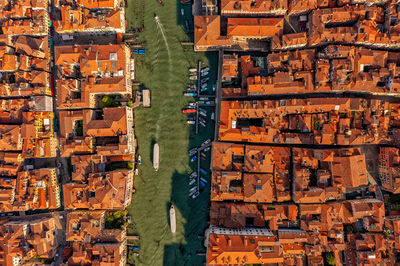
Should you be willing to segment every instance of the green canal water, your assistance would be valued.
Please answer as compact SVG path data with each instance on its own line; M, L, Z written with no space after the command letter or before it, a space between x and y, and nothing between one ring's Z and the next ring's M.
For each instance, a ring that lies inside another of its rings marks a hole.
M139 167L139 175L135 177L134 184L136 191L131 205L128 209L133 222L128 229L128 234L138 234L141 240L130 243L140 246L139 256L135 257L130 251L127 261L133 265L201 265L204 258L195 255L197 251L204 251L203 242L197 238L208 225L209 182L197 199L188 198L188 176L196 167L196 163L191 163L187 153L189 149L198 145L212 136L214 123L210 119L211 109L207 109L208 113L207 128L201 127L199 136L194 135L194 127L186 124L186 116L181 111L193 98L182 96L189 82L188 69L197 65L198 59L211 67L210 88L216 77L217 55L213 53L194 53L192 49L181 47L181 41L191 41L191 36L185 33L184 19L180 12L183 7L185 12L185 17L193 28L193 18L191 14L191 5L181 6L178 0L164 0L164 7L155 0L127 0L126 17L128 21L128 28L144 26L144 30L140 33L137 42L145 42L146 55L135 55L136 81L141 83L140 89L148 88L151 92L151 108L135 108L135 131L138 143L137 153L141 155L142 163ZM154 171L152 165L152 147L156 141L160 145L160 166L158 172ZM177 221L177 232L172 235L169 225L169 208L171 203L176 207ZM209 160L202 160L202 168L209 170ZM154 20L154 14L158 14L160 25ZM209 174L206 178L211 179Z

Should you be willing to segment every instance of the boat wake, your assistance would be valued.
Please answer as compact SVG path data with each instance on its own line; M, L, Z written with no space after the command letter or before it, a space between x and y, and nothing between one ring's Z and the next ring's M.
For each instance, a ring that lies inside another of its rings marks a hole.
M157 25L157 26L159 29L165 44L167 51L169 63L170 66L171 64L171 55L169 46L165 35L165 31L164 28L157 15L155 15L155 21Z
M154 13L154 18L165 45L167 51L168 59L168 84L170 83L172 75L172 61L170 49L165 33L165 30L162 23L160 21L159 17L155 14ZM156 133L155 133L157 140L159 136L159 131L160 127L159 124L161 120L162 113L160 113L159 117L156 123ZM168 91L169 96L171 94L169 90ZM157 54L158 52L159 46L157 49Z

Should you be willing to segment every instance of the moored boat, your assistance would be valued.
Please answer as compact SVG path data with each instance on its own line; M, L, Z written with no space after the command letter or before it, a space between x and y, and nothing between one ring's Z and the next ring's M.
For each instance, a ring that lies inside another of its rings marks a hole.
M171 232L174 233L176 232L176 216L175 209L173 205L172 204L169 211L170 221Z
M156 170L154 171L158 171L159 167L159 147L158 143L155 143L153 149L153 168Z
M192 109L188 108L187 109L183 109L182 112L185 113L195 113L196 111L196 109Z
M198 197L200 193L199 191L196 191L196 193L194 193L191 197L194 199Z
M201 73L208 72L209 71L209 67L208 67L201 69Z
M207 78L202 79L201 82L202 83L207 83L209 80L208 76ZM196 78L197 80L197 75Z

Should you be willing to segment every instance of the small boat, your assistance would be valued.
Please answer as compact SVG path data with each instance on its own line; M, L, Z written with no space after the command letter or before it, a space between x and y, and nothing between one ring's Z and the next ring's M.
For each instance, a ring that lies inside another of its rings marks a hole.
M156 170L154 171L158 171L159 167L159 147L158 143L155 143L153 149L153 168Z
M141 165L141 157L142 156L138 155L138 160L137 161L138 165Z
M181 15L184 16L184 10L185 9L181 8Z
M191 160L191 162L194 162L197 158L197 156L193 156Z
M192 97L196 96L196 93L192 92L188 92L183 94L185 95L183 96Z
M190 187L189 192L196 191L197 190L197 186L195 186L191 188Z
M176 232L176 216L175 209L173 205L172 204L169 211L170 221L171 232L174 233Z
M190 107L196 108L197 104L192 102L191 101L188 105L190 109Z
M202 112L207 113L207 111L206 110L202 108L198 108L198 110Z
M195 113L196 111L196 109L192 109L188 108L187 109L183 109L182 112L185 113Z
M208 72L209 71L209 67L208 67L201 69L201 73Z
M189 68L189 72L197 72L197 68Z
M186 118L188 119L186 120L191 121L195 121L196 119L194 116L190 116Z
M197 172L194 172L190 174L189 178L196 178L197 176Z
M208 84L206 83L205 83L200 86L203 88L207 88Z
M188 123L186 124L193 125L197 122L196 121L190 120L186 122Z
M205 169L200 168L200 172L205 175L207 175L207 171L203 170Z
M214 111L211 115L211 120L214 120L215 119L215 115Z
M208 152L211 148L212 147L206 147L204 150L204 152Z
M208 72L203 72L202 71L201 76L206 76L210 73Z
M200 179L200 183L203 188L206 184L202 181Z
M199 114L205 117L208 115L204 112L202 111L201 111L200 110Z
M208 183L208 181L202 177L200 178L202 182L203 180L204 183Z
M204 118L199 117L199 121L205 123L207 122L203 119Z
M200 125L203 125L201 126L206 127L206 124L200 121L200 123L199 121Z
M188 89L196 89L196 85L194 84L189 84L188 87Z
M198 197L200 193L198 192L200 191L196 191L196 193L194 193L191 197L194 199Z
M205 83L209 81L209 78L208 77L203 79L202 78L201 83ZM197 76L196 77L197 79Z
M180 0L181 4L186 4L190 2L192 0Z
M206 87L204 88L203 89L202 87L201 92L204 92L208 90L208 88Z
M190 192L189 193L189 197L191 197L198 191L194 190Z
M196 147L189 150L189 156L192 156L196 154L197 152L197 148ZM192 173L195 174L195 173L196 172Z
M190 33L190 29L189 22L186 18L185 21L185 31L186 33Z
M189 75L192 76L197 76L197 73L195 72L190 72Z
M204 146L210 143L211 143L211 139L208 139L202 143L201 146Z
M190 76L189 79L192 80L197 80L197 75L192 75L194 76Z
M196 179L191 179L189 182L189 186L193 185L196 181Z
M188 88L186 92L187 93L196 93L197 90L194 88Z
M213 84L212 91L215 92L216 86L214 85Z

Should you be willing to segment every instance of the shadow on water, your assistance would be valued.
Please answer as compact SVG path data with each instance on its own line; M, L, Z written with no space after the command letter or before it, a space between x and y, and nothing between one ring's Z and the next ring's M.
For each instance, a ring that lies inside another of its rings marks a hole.
M156 144L156 140L153 136L150 143L150 162L154 163L153 162L154 158L154 145Z
M176 9L177 19L177 25L181 26L183 30L186 34L190 41L194 41L194 18L192 14L192 6L191 2L184 4L181 3L180 0L177 0L177 6L176 4L177 10ZM182 12L183 10L183 14L182 16Z
M196 252L204 252L203 244L197 236L203 234L204 230L207 226L208 210L208 202L209 192L201 193L198 198L194 199L188 197L188 175L175 172L172 179L172 187L171 202L167 204L166 209L169 218L169 209L172 203L176 209L177 223L177 227L184 226L184 238L178 243L164 246L164 254L163 265L202 265L204 258L196 255ZM179 223L183 220L183 224ZM179 218L181 215L182 219Z

